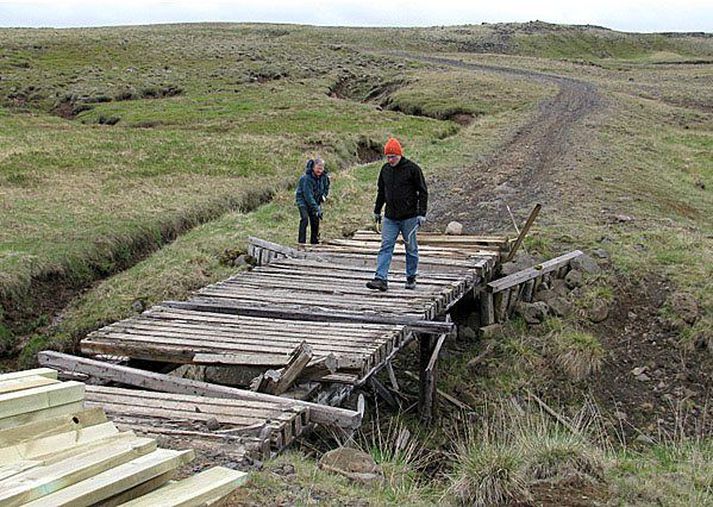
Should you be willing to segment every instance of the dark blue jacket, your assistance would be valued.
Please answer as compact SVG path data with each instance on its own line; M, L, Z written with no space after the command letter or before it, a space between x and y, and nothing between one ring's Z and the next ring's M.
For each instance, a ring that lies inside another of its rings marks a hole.
M317 213L321 204L326 198L329 192L330 182L326 169L319 178L313 173L314 160L309 160L307 164L305 172L301 177L298 183L296 191L296 204L300 207L306 208L311 213Z

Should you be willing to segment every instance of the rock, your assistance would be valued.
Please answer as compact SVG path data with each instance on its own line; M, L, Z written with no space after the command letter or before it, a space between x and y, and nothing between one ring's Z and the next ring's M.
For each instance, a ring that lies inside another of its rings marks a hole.
M295 474L296 472L294 465L286 463L280 466L276 466L270 469L270 471L279 475L286 476L290 476Z
M502 324L494 324L486 326L480 328L481 337L484 339L488 339L498 337L502 332Z
M551 289L556 296L564 297L568 294L569 290L568 286L564 279L554 279L551 284Z
M471 328L467 326L458 326L458 335L459 339L464 340L474 340L477 336L476 332Z
M522 316L528 324L540 324L546 317L549 310L547 303L540 301L532 303L518 302L516 308L516 313Z
M635 368L631 371L632 375L637 376L641 375L647 371L649 369L645 366L641 367L637 367Z
M479 329L480 325L480 313L478 312L472 312L467 316L466 321L466 325L472 329L477 330L475 329Z
M597 323L604 321L608 316L609 309L608 308L608 304L602 299L595 299L590 307L587 312L587 315L590 321Z
M573 309L573 305L566 298L562 297L555 297L546 302L552 314L559 317L565 317L569 315Z
M619 214L617 214L612 217L618 222L621 223L625 223L635 221L635 218L631 216L627 215Z
M637 381L645 382L650 380L650 377L644 373L641 374L635 377Z
M569 289L573 289L582 286L583 280L583 276L581 271L575 269L571 269L567 274L564 280L566 284Z
M600 273L601 269L595 261L588 254L584 254L570 261L570 265L572 269L579 270L589 274L595 274Z
M533 298L533 301L538 302L547 302L559 296L555 291L547 289L541 289L536 292Z
M343 447L326 452L319 461L319 467L324 470L342 475L354 481L367 482L372 482L381 479L382 475L381 469L370 455L360 450L346 447Z
M138 300L134 300L131 304L131 308L134 312L139 313L143 312L145 310L146 306L143 300L137 299Z
M462 235L463 233L463 226L460 222L454 221L450 221L452 222L449 222L445 230L445 234L448 235Z
M699 313L699 308L696 299L691 294L680 292L675 292L671 298L671 307L675 314L685 322L692 325L697 320Z
M221 425L215 417L213 417L205 421L205 424L208 430L215 431L219 429Z
M646 445L652 445L655 443L653 439L642 433L641 433L635 438L635 442Z
M524 252L520 252L515 258L514 260L503 265L501 271L504 276L510 275L519 271L529 268L538 264L539 260L535 257L529 254Z
M607 259L609 258L609 254L606 250L602 249L595 249L593 250L592 251L592 255L600 259Z
M252 263L250 263L247 255L246 254L242 254L238 256L238 257L234 259L233 264L236 267L250 267Z

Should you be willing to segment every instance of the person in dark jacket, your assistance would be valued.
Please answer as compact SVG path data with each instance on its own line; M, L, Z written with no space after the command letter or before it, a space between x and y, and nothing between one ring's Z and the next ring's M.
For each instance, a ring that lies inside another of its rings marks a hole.
M406 272L407 280L405 288L415 290L418 265L418 250L416 232L426 221L428 191L421 168L415 163L404 157L400 143L396 139L390 138L385 145L384 151L387 161L382 167L378 179L378 188L374 211L374 220L378 223L382 223L382 243L377 259L377 267L374 279L366 283L368 288L376 290L386 291L388 287L388 275L395 244L400 233L403 237L406 248ZM386 205L384 216L382 221L381 211L384 204Z
M326 200L329 193L330 181L324 166L324 161L320 158L308 159L305 172L299 180L296 191L296 201L300 214L300 219L298 235L298 243L302 244L306 243L306 230L309 222L310 228L310 244L317 244L319 240L319 227L322 216L322 205Z

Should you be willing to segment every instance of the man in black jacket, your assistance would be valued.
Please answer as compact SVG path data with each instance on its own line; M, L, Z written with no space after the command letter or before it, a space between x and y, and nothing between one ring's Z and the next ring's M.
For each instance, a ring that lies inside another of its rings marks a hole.
M406 246L406 272L407 280L405 288L415 290L418 265L418 252L416 231L426 220L428 192L422 170L418 165L404 157L400 143L395 138L390 138L383 149L388 162L381 167L378 182L378 189L374 211L374 219L377 223L382 222L381 211L384 204L386 205L382 226L382 243L377 259L375 278L366 284L369 289L386 291L388 287L388 274L397 237L401 234Z

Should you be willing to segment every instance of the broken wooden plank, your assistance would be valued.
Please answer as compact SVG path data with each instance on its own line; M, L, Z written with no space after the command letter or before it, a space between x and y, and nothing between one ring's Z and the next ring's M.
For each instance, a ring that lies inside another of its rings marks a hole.
M523 228L520 232L517 238L508 255L503 262L508 262L513 259L516 253L530 229L538 215L542 207L542 205L538 203L534 207L529 216Z
M42 364L55 367L61 370L76 371L95 377L158 391L236 399L273 402L285 406L303 406L309 409L312 422L325 425L334 425L355 430L361 423L361 416L355 411L285 398L187 379L111 364L52 351L43 351L38 354L38 361Z
M303 340L293 352L285 368L279 371L279 377L275 380L268 383L264 391L269 394L280 395L289 389L305 368L312 358L313 354L312 348Z

